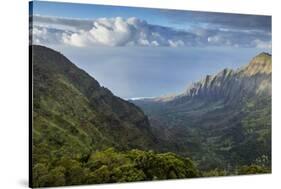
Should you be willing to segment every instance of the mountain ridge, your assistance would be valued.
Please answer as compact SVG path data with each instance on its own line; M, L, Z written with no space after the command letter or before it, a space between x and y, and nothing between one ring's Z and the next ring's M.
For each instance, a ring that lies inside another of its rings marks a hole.
M188 86L185 92L176 95L164 96L146 99L139 99L146 101L163 102L167 103L173 101L183 98L194 97L206 97L206 93L213 93L216 98L221 98L222 96L226 96L229 94L220 94L224 91L218 91L220 87L221 88L226 87L225 84L232 85L236 87L240 88L242 86L235 86L236 85L234 80L237 79L245 79L245 77L249 77L254 76L258 74L267 76L271 74L272 67L271 58L271 54L263 52L253 58L250 63L245 66L235 70L226 68L216 74L212 75L207 75L199 81L195 82ZM229 92L225 91L227 93L232 93L234 92ZM261 89L257 91L264 90L266 89ZM235 77L235 79L232 78L230 77ZM268 87L263 87L266 88Z
M52 119L53 116L60 116L62 120L74 123L73 128L78 129L82 133L86 131L90 135L91 131L95 133L93 136L86 136L90 140L94 140L98 143L105 139L116 146L128 148L129 145L141 148L147 148L154 143L154 139L150 132L150 128L148 120L140 108L133 104L113 95L111 91L104 87L100 86L97 81L83 70L79 68L60 53L44 46L36 46L34 45L30 47L33 52L32 60L34 69L33 74L34 79L33 83L34 87L34 107L35 115L41 119L45 118ZM123 132L127 133L127 136L120 139L119 135ZM42 126L37 124L38 130L42 130ZM111 134L110 129L117 131ZM90 138L94 136L99 137L95 139ZM41 113L48 112L47 115ZM48 117L49 113L52 117ZM139 133L144 132L143 135Z

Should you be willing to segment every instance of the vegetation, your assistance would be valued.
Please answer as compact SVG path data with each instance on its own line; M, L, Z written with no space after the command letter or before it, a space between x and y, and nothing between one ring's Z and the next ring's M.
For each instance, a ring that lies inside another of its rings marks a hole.
M169 104L137 103L142 109L134 104L116 97L107 89L100 86L98 82L82 70L78 68L60 53L41 46L31 46L33 53L33 95L32 156L32 187L53 186L138 181L201 177L246 174L271 173L271 95L260 94L252 98L253 93L245 94L241 93L244 97L228 100L215 95L214 99L207 98L193 98L189 100L183 99ZM263 89L268 89L265 81L268 77L263 76L254 79L254 81L263 81ZM235 73L226 71L224 77L228 78ZM254 74L247 66L247 75ZM143 113L142 108L150 118Z
M198 171L190 159L180 157L172 153L162 153L158 154L151 151L132 150L124 152L119 152L111 148L109 148L103 151L96 151L86 155L86 157L80 156L80 158L72 159L67 156L54 156L46 162L44 158L39 160L33 167L33 175L34 187L51 186L75 185L82 184L94 184L101 183L124 182L169 179L198 177L199 175Z

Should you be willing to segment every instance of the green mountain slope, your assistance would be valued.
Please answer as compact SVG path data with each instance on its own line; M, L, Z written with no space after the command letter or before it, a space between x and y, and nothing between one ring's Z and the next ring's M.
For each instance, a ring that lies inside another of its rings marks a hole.
M208 75L200 81L193 83L184 93L175 96L138 100L132 102L141 107L149 117L151 125L154 131L163 145L158 147L163 150L169 150L182 155L190 156L198 161L199 167L203 170L209 170L217 168L233 170L238 166L255 164L263 159L265 165L270 168L271 150L271 55L266 53L262 53L252 59L250 63L244 67L235 71L226 69L213 76Z
M98 149L108 146L113 146L117 148L126 149L134 147L142 149L150 148L154 142L150 130L148 119L138 107L113 95L108 89L100 86L98 82L82 70L78 68L62 55L50 49L40 46L33 46L33 79L34 103L34 127L35 139L42 140L49 140L45 137L41 135L45 132L51 132L51 135L63 133L67 138L53 136L50 140L57 140L57 147L76 146L80 146L86 150L86 148L94 147ZM41 136L37 137L36 133ZM67 144L70 140L72 143ZM48 133L47 137L51 137Z
M183 158L171 153L159 154L149 151L141 151L155 148L157 140L152 133L148 119L139 107L114 95L107 89L99 85L97 81L85 72L77 67L60 53L46 47L33 45L29 47L33 54L31 58L33 71L33 110L32 133L32 170L31 187L56 186L101 183L135 181L159 179L185 178L199 176L197 171L191 160Z

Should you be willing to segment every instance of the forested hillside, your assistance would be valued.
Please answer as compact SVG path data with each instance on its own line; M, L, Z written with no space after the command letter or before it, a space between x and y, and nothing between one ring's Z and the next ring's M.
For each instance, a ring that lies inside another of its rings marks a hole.
M148 180L161 179L194 177L198 176L197 170L190 159L184 158L171 153L159 154L147 150L154 149L158 141L151 131L151 127L147 118L139 107L114 95L107 89L99 85L97 81L85 72L77 67L61 54L51 49L41 46L30 46L33 72L33 111L32 134L32 187L103 183Z

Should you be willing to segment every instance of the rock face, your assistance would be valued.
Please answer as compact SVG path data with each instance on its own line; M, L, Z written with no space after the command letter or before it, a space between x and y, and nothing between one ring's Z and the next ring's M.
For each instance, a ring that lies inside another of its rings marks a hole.
M257 74L271 74L272 72L272 62L271 55L263 52L263 53L260 54L253 58L249 65L241 71L243 75L248 76L253 76Z
M252 59L252 61L244 68L235 71L230 69L225 69L217 74L212 76L208 75L200 81L194 83L190 86L187 89L184 93L173 97L165 98L158 98L154 100L156 101L171 102L175 104L194 98L213 100L225 99L226 101L231 100L241 100L241 98L249 97L255 95L271 95L271 69L272 71L271 55L267 53L261 53ZM149 99L152 101L154 99Z
M244 164L248 164L252 163L263 155L271 157L271 77L271 73L272 66L271 55L266 53L261 53L252 59L248 65L237 70L225 69L213 76L208 75L201 80L190 85L184 93L174 96L132 101L143 109L148 116L155 133L158 133L160 140L165 140L161 143L169 144L165 148L178 153L198 158L201 166L205 168L212 166L210 162L208 163L204 162L211 153L218 162L213 162L218 168L218 164L225 165L235 165L235 161Z
M145 149L150 148L154 145L155 139L150 131L149 121L140 108L135 105L115 96L107 89L99 85L97 81L85 72L76 66L60 53L48 48L41 46L31 46L29 50L32 50L33 76L33 131L34 135L33 139L34 149L40 149L43 144L49 146L50 151L63 150L72 154L85 152L90 149L102 149L108 147L114 147L118 149L129 149L134 148Z

